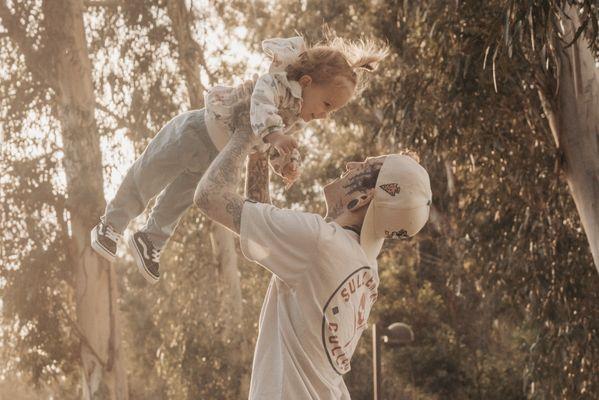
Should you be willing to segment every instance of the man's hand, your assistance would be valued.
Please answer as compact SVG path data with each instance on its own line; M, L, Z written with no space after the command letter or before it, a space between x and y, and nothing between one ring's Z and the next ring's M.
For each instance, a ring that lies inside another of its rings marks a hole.
M265 142L270 144L278 151L279 155L284 156L288 155L295 149L297 149L298 145L297 141L292 137L284 134L280 132L273 132L263 138Z

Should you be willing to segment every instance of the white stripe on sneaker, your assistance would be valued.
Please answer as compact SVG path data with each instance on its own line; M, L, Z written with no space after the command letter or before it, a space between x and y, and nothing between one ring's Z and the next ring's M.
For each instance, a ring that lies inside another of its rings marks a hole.
M117 254L113 253L99 242L98 238L97 225L91 232L91 245L92 249L96 251L100 255L110 262L112 262L116 259L116 255Z
M138 246L136 245L135 236L131 236L129 240L129 245L131 249L132 247L133 252L133 256L135 260L138 270L145 280L152 284L156 284L159 278L154 276L146 267L144 262L143 257Z
M136 241L143 247L143 254L146 259L150 259L150 256L149 256L147 247L143 241L138 237L136 237Z

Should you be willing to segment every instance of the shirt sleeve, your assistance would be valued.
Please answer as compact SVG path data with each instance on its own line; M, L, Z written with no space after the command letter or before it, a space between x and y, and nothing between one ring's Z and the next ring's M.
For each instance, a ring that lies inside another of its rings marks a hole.
M251 97L250 110L250 119L252 130L256 135L263 139L267 135L273 132L284 130L284 123L282 118L279 114L279 107L284 94L284 88L280 86L276 79L271 74L265 74L258 79L255 86Z
M296 283L303 273L313 262L318 255L317 245L321 231L326 223L320 215L287 209L281 209L269 204L246 201L242 213L240 231L240 240L242 253L250 261L256 262L269 270L289 285Z

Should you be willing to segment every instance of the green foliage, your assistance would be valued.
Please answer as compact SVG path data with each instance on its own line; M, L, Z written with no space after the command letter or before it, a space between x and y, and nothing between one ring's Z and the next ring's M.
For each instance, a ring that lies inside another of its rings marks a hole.
M384 389L388 398L451 399L596 398L599 392L595 376L599 359L597 289L599 282L575 208L559 170L559 160L535 91L540 79L554 88L552 63L538 76L538 66L551 56L545 49L564 2L405 1L389 0L377 2L275 2L213 2L205 9L193 8L197 21L193 33L205 51L205 65L197 66L205 85L246 77L245 61L221 62L219 57L233 53L229 40L237 26L248 28L242 42L257 52L263 38L303 33L310 42L318 42L323 22L345 37L373 36L389 43L392 52L373 76L366 91L331 120L312 125L304 135L306 167L301 181L285 192L277 180L273 182L275 204L324 214L320 185L339 174L345 162L405 148L416 149L432 178L435 213L424 231L408 243L388 244L380 261L381 291L373 319L387 325L398 320L412 325L416 341L399 348L383 347ZM62 399L77 392L79 339L71 321L74 311L69 218L61 164L62 156L52 92L10 38L0 35L0 113L2 144L0 278L3 373L19 373L44 388L60 386ZM228 344L224 341L218 270L212 257L206 221L193 209L182 221L162 258L163 272L160 285L148 287L126 255L119 260L119 290L131 399L235 398L240 379L252 366L235 358L241 345L254 346L260 307L270 274L241 260L243 310L238 336ZM86 20L88 43L93 64L99 134L110 142L123 132L139 154L159 127L187 106L184 80L176 66L177 49L164 1L127 1L123 7L87 9ZM356 352L346 381L354 400L371 397L370 337L366 333ZM41 61L50 53L39 3L14 2L12 12L29 23L27 35L34 42ZM590 0L581 1L585 40L597 52L597 6ZM222 42L209 47L203 32L223 31ZM104 148L107 174L114 170L110 149Z
M0 296L2 300L2 356L8 361L2 369L3 374L15 368L29 372L35 383L47 382L76 371L77 343L68 319L71 305L70 292L70 267L66 229L65 198L55 191L53 179L56 169L56 162L52 153L35 157L25 156L3 167L3 193L0 215L3 233ZM12 137L3 149L3 158L9 155L8 150L18 142Z

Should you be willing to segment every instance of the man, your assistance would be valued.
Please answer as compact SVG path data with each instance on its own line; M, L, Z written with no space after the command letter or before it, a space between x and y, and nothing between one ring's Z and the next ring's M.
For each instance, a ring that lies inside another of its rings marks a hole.
M241 248L245 257L267 268L273 274L260 315L259 332L254 357L249 398L253 400L296 399L350 399L342 376L350 370L350 361L376 298L379 279L376 260L385 238L405 238L416 234L427 221L432 197L428 174L415 160L405 155L391 155L369 158L362 162L350 162L342 176L324 187L327 210L326 220L315 214L276 208L269 204L243 199L236 191L242 164L252 145L250 129L239 129L210 166L196 189L194 202L210 218L222 224L240 236ZM253 188L264 193L268 179L260 179L262 186Z

